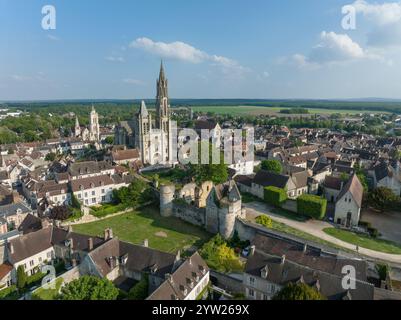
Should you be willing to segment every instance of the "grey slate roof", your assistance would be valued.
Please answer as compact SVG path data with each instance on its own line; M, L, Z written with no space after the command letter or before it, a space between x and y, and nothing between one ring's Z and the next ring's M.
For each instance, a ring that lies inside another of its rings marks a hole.
M260 185L264 187L270 186L274 186L280 188L285 188L290 178L289 176L275 173L266 171L264 170L260 170L256 175L254 178L253 183Z
M19 209L22 213L28 213L33 211L22 203L15 203L13 204L7 204L9 205L0 206L0 216L4 217L16 214Z

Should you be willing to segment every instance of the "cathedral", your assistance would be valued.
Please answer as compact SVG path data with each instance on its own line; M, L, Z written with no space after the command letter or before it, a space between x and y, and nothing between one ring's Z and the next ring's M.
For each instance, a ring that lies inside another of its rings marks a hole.
M164 68L162 63L160 69L160 73L157 81L156 110L155 119L153 119L151 114L147 109L145 102L142 101L139 111L131 121L122 121L116 126L115 133L115 144L120 145L125 145L132 148L136 148L140 151L142 163L146 165L154 165L161 164L165 165L172 164L172 130L170 116L170 108L168 94L168 81L165 76Z
M90 121L89 128L86 127L82 128L81 127L79 123L78 117L76 115L76 120L74 132L74 136L78 138L80 138L84 141L97 142L99 142L100 138L100 133L99 118L98 114L95 109L93 105L92 108L90 115Z

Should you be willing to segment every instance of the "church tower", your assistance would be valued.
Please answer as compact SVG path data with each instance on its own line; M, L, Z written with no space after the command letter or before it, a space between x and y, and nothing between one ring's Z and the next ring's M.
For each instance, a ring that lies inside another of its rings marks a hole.
M169 109L170 107L168 97L168 80L166 79L163 64L163 62L161 62L159 78L157 81L157 85L156 108L156 124L157 128L162 130L163 132L168 133L169 127L168 129L169 115Z
M90 114L90 140L93 141L99 141L100 139L100 134L99 119L98 114L95 109L93 105L92 106L92 110Z
M161 134L161 156L163 163L170 163L172 160L172 131L170 119L170 107L168 95L168 81L165 75L164 67L162 61L161 63L159 77L157 81L156 109L156 128L160 130Z
M79 137L81 134L81 128L79 123L78 116L76 116L75 127L74 131L75 137Z

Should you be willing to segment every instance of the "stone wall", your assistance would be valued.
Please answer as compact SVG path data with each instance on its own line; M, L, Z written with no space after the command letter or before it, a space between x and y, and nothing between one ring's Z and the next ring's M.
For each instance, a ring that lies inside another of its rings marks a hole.
M224 290L229 293L233 294L238 293L244 293L244 288L243 283L244 282L239 279L228 274L221 273L213 270L211 270L210 273L210 277L214 285Z
M189 205L183 202L182 203L177 201L176 200L173 204L173 216L174 216L192 224L204 227L205 225L205 209L203 208L198 208L194 206Z

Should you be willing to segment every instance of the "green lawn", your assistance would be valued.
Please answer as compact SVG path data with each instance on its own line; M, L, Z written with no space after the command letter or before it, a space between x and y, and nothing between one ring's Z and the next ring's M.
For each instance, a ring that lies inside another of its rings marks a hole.
M153 207L147 207L138 212L136 211L90 223L72 226L75 232L96 236L102 236L105 228L112 228L114 235L119 237L119 239L136 244L141 244L144 239L148 239L150 247L163 251L175 253L179 250L185 250L192 246L201 247L202 244L210 239L212 235L200 228L173 217L167 218L160 216L158 209Z
M358 234L351 232L334 228L327 228L323 230L326 234L328 234L336 238L351 244L357 245L360 247L376 251L392 254L401 254L401 246L393 242L385 240L371 238L367 236Z
M272 213L276 214L289 219L302 222L308 221L310 218L303 215L286 210L282 208L276 208L272 210Z
M40 288L33 293L32 298L34 300L55 300L60 290L63 280L61 277L54 281L56 281L55 285L55 289L48 289Z

